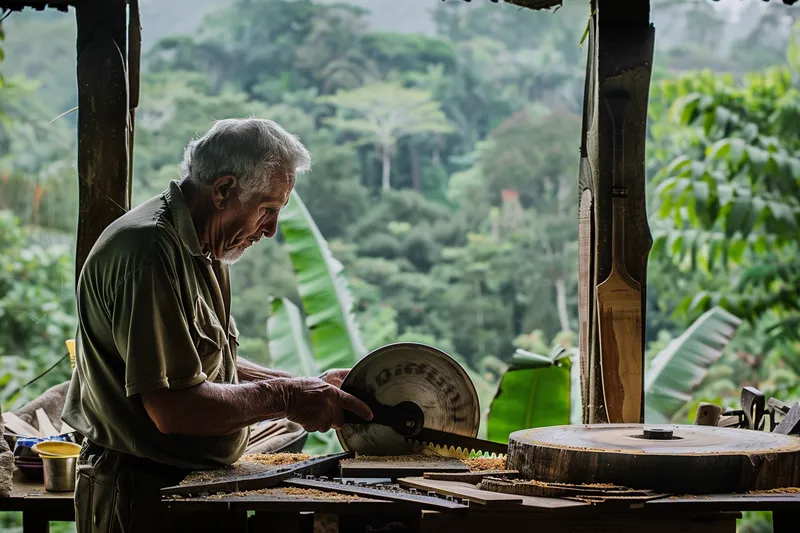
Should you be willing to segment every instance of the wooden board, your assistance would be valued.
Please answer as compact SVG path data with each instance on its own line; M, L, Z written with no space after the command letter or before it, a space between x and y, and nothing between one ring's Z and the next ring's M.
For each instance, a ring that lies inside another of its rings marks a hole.
M581 195L579 207L578 230L578 293L579 307L578 311L579 319L579 353L581 384L581 397L585 407L589 396L589 374L590 370L589 357L590 315L593 311L591 293L592 284L591 280L592 236L592 195L590 189L585 189Z
M459 459L443 457L406 456L376 458L370 457L359 457L352 459L348 459L340 461L340 474L342 478L381 477L396 479L402 477L422 476L425 472L469 472L469 468Z
M59 431L55 427L43 409L41 408L36 410L36 415L40 433L45 437L50 437L58 435Z
M515 470L485 470L483 471L459 472L425 472L422 478L427 479L441 481L452 481L475 484L480 483L486 476L502 476L510 478L517 477L520 473Z
M499 493L546 497L596 497L602 499L626 499L646 497L651 498L664 496L645 490L637 490L610 484L585 485L557 483L549 483L527 480L514 480L488 477L479 484L481 489Z
M470 505L477 504L495 509L499 507L517 507L522 504L522 498L515 495L504 494L480 490L474 485L462 482L432 480L416 477L398 479L398 483L403 487L416 489L422 491L432 491L438 494L470 500Z
M5 428L19 436L40 437L41 435L40 431L24 421L16 415L10 412L3 412L2 415Z
M625 231L625 211L628 197L622 160L624 151L624 127L630 99L627 93L618 91L604 95L603 106L609 115L613 140L612 257L610 274L596 289L603 388L607 415L609 423L638 423L643 421L643 365L644 355L642 341L643 337L642 314L643 302L641 286L628 272L626 264Z
M545 427L511 433L509 440L508 467L520 471L522 477L550 483L587 484L606 483L666 493L709 493L742 492L800 485L800 439L778 434L720 427L679 425L598 424L594 425ZM643 437L644 428L673 431L673 440L648 440Z

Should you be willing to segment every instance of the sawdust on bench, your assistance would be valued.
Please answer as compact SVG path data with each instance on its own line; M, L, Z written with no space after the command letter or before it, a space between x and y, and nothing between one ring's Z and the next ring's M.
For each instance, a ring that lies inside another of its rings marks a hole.
M507 470L506 465L506 460L504 457L496 458L478 457L480 458L473 458L463 459L462 462L468 467L470 471L475 472L491 470L492 471L500 471Z
M782 488L778 488L752 491L748 491L747 494L754 495L780 494L800 494L800 487L784 487Z
M240 477L264 473L282 466L290 465L310 459L311 455L300 453L278 453L274 454L252 454L243 456L235 464L216 469L193 471L179 485L186 485L230 480Z
M360 496L354 495L323 491L315 489L292 487L285 487L283 488L272 488L216 494L207 497L211 499L220 499L232 497L245 497L262 495L277 499L310 499L321 500L344 501L358 500Z
M273 466L281 466L293 464L311 459L311 455L303 453L276 453L272 454L252 454L246 455L240 458L239 462L251 462Z

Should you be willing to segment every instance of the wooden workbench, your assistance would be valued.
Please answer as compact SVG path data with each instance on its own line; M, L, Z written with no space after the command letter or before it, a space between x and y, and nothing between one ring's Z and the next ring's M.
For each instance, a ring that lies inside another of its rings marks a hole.
M528 497L519 508L494 511L480 505L471 505L468 511L461 513L422 512L409 505L365 498L349 501L303 499L283 500L265 495L237 496L220 495L211 497L168 500L164 502L181 524L190 524L194 533L206 531L299 533L313 531L314 521L337 524L340 532L363 532L368 525L375 530L391 523L405 525L404 531L426 533L454 530L468 532L493 533L501 524L503 530L521 533L736 533L736 521L743 511L773 511L775 533L797 533L800 529L800 494L721 494L701 496L674 496L642 502L629 503L611 500L601 504L582 504L569 500ZM73 493L46 493L40 483L24 482L16 471L12 496L0 499L0 511L22 511L24 533L48 532L50 521L74 521Z
M24 481L19 471L15 469L13 480L12 494L7 498L0 498L0 511L15 511L22 512L23 518L23 533L37 533L49 531L49 521L75 521L73 492L55 493L45 492L42 482Z

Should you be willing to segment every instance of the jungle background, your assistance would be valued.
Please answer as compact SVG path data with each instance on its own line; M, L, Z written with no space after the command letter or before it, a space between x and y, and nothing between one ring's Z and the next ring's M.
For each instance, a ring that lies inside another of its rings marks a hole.
M483 435L500 440L515 428L575 421L580 398L573 361L577 338L577 183L588 2L569 0L554 13L530 11L488 1L364 0L343 3L303 0L142 0L143 52L141 103L137 111L134 159L134 206L162 191L177 177L184 145L220 118L252 116L274 119L301 138L313 155L313 171L300 177L277 237L252 249L232 268L233 312L241 333L239 353L253 360L302 374L353 363L368 351L398 340L424 342L446 351L468 368L481 396ZM775 1L652 0L657 45L651 87L647 146L648 210L655 243L649 262L647 323L647 421L690 422L700 400L736 408L744 384L787 401L800 400L800 260L798 250L800 215L800 47L795 10ZM0 400L5 410L17 407L70 376L64 341L75 336L74 257L77 210L74 15L27 10L2 21L0 77ZM749 514L739 530L757 533L771 531L769 514ZM336 448L335 437L323 435L310 440L309 448L320 451ZM6 515L4 524L14 528L15 515ZM502 379L504 394L492 401Z

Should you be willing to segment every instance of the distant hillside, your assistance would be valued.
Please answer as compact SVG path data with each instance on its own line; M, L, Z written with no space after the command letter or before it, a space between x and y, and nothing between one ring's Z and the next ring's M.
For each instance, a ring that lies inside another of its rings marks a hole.
M656 30L656 51L671 68L682 69L708 67L714 70L755 69L784 61L788 32L794 17L790 7L777 2L735 1L711 2L707 0L652 0L652 15ZM22 74L41 83L40 97L46 99L60 112L76 106L75 65L75 31L74 12L66 14L50 9L40 12L27 9L20 13L14 12L4 23L6 60L0 64L0 70L7 75ZM204 20L236 0L141 0L143 48L147 50L163 36L192 33ZM433 34L435 30L431 13L443 0L316 0L325 3L348 3L370 10L370 24L373 30ZM458 3L460 9L475 9L491 0L444 0L448 3ZM510 5L499 5L497 9L521 9ZM569 4L589 2L587 0L564 0ZM535 15L559 17L559 12ZM748 62L744 65L739 58L747 55Z

